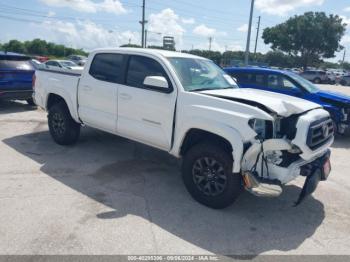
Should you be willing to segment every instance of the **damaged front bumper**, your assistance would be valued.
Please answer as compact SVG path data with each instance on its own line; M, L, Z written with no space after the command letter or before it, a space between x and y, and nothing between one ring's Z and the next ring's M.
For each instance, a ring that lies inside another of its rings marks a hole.
M297 201L296 200L295 206L300 204L305 198L313 193L316 189L319 182L320 181L326 181L331 171L330 154L330 150L326 150L328 151L322 156L312 162L305 165L301 167L301 171L300 175L301 175L306 177L305 182Z
M248 149L242 162L242 175L245 189L256 196L263 197L278 197L282 192L282 186L287 183L293 180L300 175L306 177L305 183L297 200L294 205L299 205L304 199L315 191L319 181L326 180L331 170L330 159L330 150L328 149L308 160L300 158L296 161L285 167L278 166L272 163L266 163L267 167L262 162L262 157L259 157L259 145L257 144ZM265 153L273 149L282 149L283 147L287 149L287 143L283 144L281 140L272 140L265 142L264 149ZM259 168L252 172L252 167L253 165L251 159L255 159L258 157L257 165ZM289 143L289 149L292 147Z

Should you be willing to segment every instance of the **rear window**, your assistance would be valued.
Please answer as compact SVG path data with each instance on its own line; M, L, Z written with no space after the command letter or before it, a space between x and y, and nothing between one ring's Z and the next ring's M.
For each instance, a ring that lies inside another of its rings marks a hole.
M245 73L240 73L236 74L230 74L237 79L238 83L245 84L249 84L258 85L260 86L265 84L265 77L263 74Z
M13 70L34 70L34 66L32 64L29 60L22 60L24 61L18 60L6 60L0 59L0 69Z
M97 54L94 58L90 67L90 69L89 74L95 78L99 80L116 83L120 83L121 82L122 74L123 74L122 69L124 57L122 54L103 53L101 54Z

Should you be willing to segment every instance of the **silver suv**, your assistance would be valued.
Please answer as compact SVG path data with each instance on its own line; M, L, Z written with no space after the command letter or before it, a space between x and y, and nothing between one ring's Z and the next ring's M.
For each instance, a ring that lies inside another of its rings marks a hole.
M325 71L319 70L307 70L303 72L300 75L306 79L317 84L324 83L328 83L328 77Z

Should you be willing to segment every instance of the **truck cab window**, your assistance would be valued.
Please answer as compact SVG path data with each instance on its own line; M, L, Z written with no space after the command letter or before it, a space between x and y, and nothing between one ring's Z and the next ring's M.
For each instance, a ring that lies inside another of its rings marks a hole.
M153 59L147 57L141 56L131 56L130 58L127 75L126 83L129 87L130 86L141 88L145 88L143 84L144 80L147 76L162 76L168 79L168 77L162 66L158 62Z
M99 80L116 83L120 83L121 82L123 61L124 56L121 54L106 53L102 53L96 55L93 60L90 67L89 74L95 78Z

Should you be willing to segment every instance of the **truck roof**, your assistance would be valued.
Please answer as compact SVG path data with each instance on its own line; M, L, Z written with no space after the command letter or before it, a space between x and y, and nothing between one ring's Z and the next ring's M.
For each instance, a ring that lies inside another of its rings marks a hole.
M142 54L146 54L159 55L165 57L173 57L192 58L196 58L205 59L205 58L198 56L186 53L164 50L160 49L132 48L123 47L121 48L104 48L96 49L92 52L94 53L109 52L114 52L118 51L119 52L137 54L137 53Z

